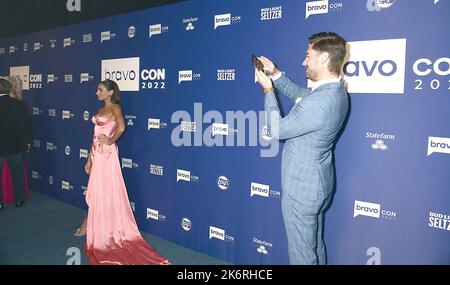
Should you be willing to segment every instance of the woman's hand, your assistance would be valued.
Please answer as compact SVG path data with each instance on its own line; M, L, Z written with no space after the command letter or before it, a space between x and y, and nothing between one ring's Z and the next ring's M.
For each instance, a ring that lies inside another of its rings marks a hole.
M90 159L89 157L85 165L85 172L89 175L91 171L92 163Z

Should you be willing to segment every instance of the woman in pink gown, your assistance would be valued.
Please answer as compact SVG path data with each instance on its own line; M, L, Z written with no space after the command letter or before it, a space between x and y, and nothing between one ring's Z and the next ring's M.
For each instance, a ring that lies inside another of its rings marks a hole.
M123 133L125 129L125 124L120 105L119 88L113 80L104 80L98 86L97 93L98 99L104 101L104 107L99 109L98 114L92 118L94 125L94 133L93 144L84 170L90 175L86 195L86 201L89 206L86 231L87 237L85 249L90 264L126 265L161 264L169 264L168 260L160 255L144 240L139 231L132 212L121 170L118 154L118 148L115 142Z

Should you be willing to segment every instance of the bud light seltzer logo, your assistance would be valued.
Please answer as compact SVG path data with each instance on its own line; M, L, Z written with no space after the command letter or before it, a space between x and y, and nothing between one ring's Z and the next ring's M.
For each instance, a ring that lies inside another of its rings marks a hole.
M150 174L161 176L163 176L164 172L163 166L156 165L150 164Z
M134 57L132 58L122 58L116 59L102 60L101 65L101 70L102 74L101 81L108 79L117 82L121 91L139 91L139 85L140 63L140 57Z

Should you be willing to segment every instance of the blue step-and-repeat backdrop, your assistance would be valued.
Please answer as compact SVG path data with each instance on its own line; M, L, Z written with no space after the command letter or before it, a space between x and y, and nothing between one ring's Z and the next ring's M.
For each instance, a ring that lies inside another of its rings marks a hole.
M282 0L190 1L73 25L32 34L0 40L0 75L21 75L24 82L24 99L32 112L35 135L32 151L27 156L31 189L82 208L87 208L84 199L88 177L84 172L84 165L92 142L93 126L91 118L102 105L95 95L98 82L105 78L117 80L122 91L122 106L127 125L127 131L119 141L120 160L132 207L141 230L235 264L288 264L286 237L281 212L280 158L283 145L271 140L265 126L262 91L251 64L251 54L264 55L273 60L288 76L301 85L307 85L302 65L309 35L323 31L335 31L349 41L350 53L344 72L351 100L351 112L345 129L336 146L335 159L337 181L334 202L326 215L325 234L330 264L450 264L450 39L449 34L450 0L322 0L318 1ZM289 111L292 103L280 95L285 113Z

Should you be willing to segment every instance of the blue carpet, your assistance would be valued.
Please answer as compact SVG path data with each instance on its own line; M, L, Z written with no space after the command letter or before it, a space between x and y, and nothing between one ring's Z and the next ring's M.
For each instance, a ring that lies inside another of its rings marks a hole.
M83 265L89 264L84 252L85 237L77 237L73 235L75 229L79 226L86 214L86 211L33 191L22 208L17 208L12 204L6 205L4 210L0 211L0 265L61 265L79 263ZM169 259L173 265L224 265L229 263L215 258L184 247L149 234L142 233L143 237L162 255Z

